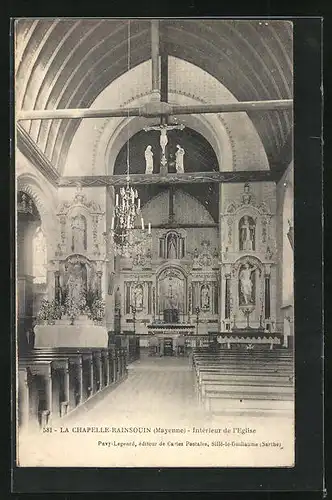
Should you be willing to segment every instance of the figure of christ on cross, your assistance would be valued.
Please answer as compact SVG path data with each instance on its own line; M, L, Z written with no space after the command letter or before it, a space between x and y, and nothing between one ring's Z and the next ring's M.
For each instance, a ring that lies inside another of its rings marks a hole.
M168 143L167 131L176 129L181 130L185 129L185 125L181 124L179 125L175 125L159 124L161 125L144 127L144 131L148 131L155 130L160 131L160 144L162 152L161 163L161 173L167 173L166 164L167 166L167 160L165 151Z

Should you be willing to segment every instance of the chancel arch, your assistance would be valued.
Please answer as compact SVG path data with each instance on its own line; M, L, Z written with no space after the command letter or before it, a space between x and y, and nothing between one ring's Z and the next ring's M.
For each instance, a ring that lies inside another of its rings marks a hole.
M181 117L181 121L205 136L215 150L218 160L220 170L269 169L269 163L260 138L247 115L239 112L238 116L222 115L189 115ZM155 123L156 119L138 118L121 119L117 118L105 119L101 124L99 120L88 120L81 122L71 144L63 171L63 175L77 175L78 171L87 173L92 161L94 174L113 173L113 165L119 151L126 141L145 126ZM191 63L175 57L169 57L169 75L176 75L169 88L169 102L176 104L186 105L209 102L216 102L223 97L228 102L233 102L237 100L227 88L208 73ZM128 105L136 106L149 101L151 97L150 86L151 69L148 60L120 77L103 90L91 105L91 108L116 106L114 100L117 95L117 104L124 107ZM134 80L136 85L131 85Z

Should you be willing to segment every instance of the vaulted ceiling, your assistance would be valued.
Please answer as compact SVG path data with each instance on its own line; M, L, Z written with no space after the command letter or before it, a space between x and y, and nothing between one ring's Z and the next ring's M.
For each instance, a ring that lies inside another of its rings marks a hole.
M16 108L22 109L88 108L100 93L114 80L127 71L128 55L128 19L123 19L20 19L16 23ZM193 19L183 20L166 19L161 22L161 46L171 55L195 64L215 77L240 101L292 98L292 26L290 22L240 20L236 21L202 20ZM271 163L289 162L291 158L291 140L292 120L291 111L251 112L250 117L262 140L268 157ZM45 120L38 122L26 122L27 130L54 166L58 169L63 163L80 120ZM130 21L131 45L130 60L133 67L151 58L151 44L150 21L146 19L138 19Z

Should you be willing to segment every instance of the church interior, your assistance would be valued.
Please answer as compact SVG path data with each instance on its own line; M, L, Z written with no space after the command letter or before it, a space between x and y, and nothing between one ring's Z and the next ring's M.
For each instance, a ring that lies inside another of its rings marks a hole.
M15 25L16 198L17 370L17 417L19 433L30 435L57 425L112 422L163 422L170 418L204 422L219 416L236 419L259 416L267 421L294 422L294 393L293 201L292 24L287 21L184 19L19 19Z

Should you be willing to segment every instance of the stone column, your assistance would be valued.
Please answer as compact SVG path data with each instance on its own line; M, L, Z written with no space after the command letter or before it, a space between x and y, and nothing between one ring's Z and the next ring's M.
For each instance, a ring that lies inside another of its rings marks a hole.
M97 286L98 296L101 300L102 296L102 271L97 271Z
M61 296L60 277L60 273L59 271L55 271L54 274L54 288L55 290L54 297L57 302L60 302L61 300Z
M156 308L156 292L155 287L153 287L152 292L152 314L153 316L152 321L155 322Z

